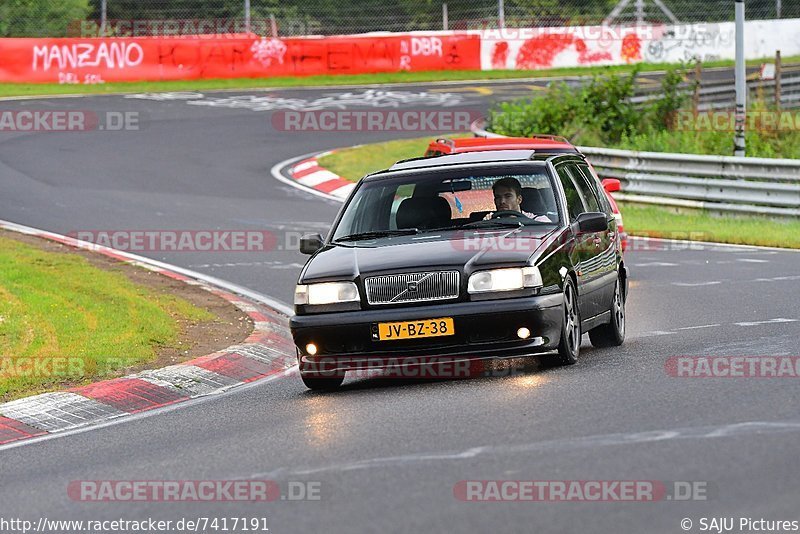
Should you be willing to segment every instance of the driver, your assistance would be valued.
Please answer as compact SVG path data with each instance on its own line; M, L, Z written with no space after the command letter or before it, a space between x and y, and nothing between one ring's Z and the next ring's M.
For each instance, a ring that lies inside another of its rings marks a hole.
M505 177L496 181L492 187L496 209L501 210L515 211L530 219L542 222L553 222L545 215L538 215L523 211L521 205L523 200L522 195L522 188L520 183L516 178L510 177ZM484 218L484 220L490 220L495 212L490 212Z

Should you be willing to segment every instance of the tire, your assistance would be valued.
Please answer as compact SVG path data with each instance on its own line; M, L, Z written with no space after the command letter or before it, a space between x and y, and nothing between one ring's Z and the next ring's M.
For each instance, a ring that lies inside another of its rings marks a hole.
M577 298L577 293L571 278L567 277L564 286L564 308L563 322L560 341L558 347L558 362L562 365L571 365L577 362L580 350L580 346L582 335L580 321L580 316Z
M608 347L619 346L623 344L625 337L625 296L623 293L623 281L622 277L618 277L615 285L614 294L611 305L611 319L610 323L599 326L589 331L589 335L592 345L599 348Z
M345 373L320 373L300 370L301 379L308 389L316 391L327 391L334 390L340 386L343 382L345 377Z

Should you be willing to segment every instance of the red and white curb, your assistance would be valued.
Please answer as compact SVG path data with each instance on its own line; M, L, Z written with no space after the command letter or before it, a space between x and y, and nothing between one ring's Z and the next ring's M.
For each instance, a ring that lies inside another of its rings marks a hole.
M325 168L319 165L318 158L331 154L334 151L328 151L302 160L291 167L288 174L298 183L304 186L333 197L341 201L346 199L355 186L355 183L347 180Z
M57 241L69 246L93 251L129 264L136 265L201 288L230 302L249 315L255 325L254 332L242 343L183 363L71 389L67 391L41 394L0 404L0 445L102 423L134 414L221 392L270 376L289 372L296 364L295 349L288 326L289 307L248 290L204 275L128 253L0 220L0 228Z

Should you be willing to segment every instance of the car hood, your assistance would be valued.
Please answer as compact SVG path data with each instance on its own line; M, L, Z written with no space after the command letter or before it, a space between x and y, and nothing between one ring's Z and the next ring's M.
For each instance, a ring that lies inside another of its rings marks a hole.
M469 273L489 267L523 265L530 259L537 257L547 237L554 232L554 228L550 226L530 228L450 232L443 234L422 234L379 239L326 246L315 254L307 264L300 276L301 283L316 281L355 279L360 276L397 272L418 272L429 269L453 268L462 272Z

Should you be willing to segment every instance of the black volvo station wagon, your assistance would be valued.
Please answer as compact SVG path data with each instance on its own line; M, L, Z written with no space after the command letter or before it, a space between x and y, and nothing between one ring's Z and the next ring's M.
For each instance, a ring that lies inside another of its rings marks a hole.
M352 191L325 240L318 234L301 239L301 251L312 255L300 274L295 294L295 313L290 322L303 381L311 389L333 389L341 384L347 371L381 367L429 365L431 361L453 362L516 357L548 352L563 365L576 363L584 331L595 346L616 346L624 342L627 276L613 213L597 177L581 155L542 153L529 150L477 152L407 160L363 178Z

